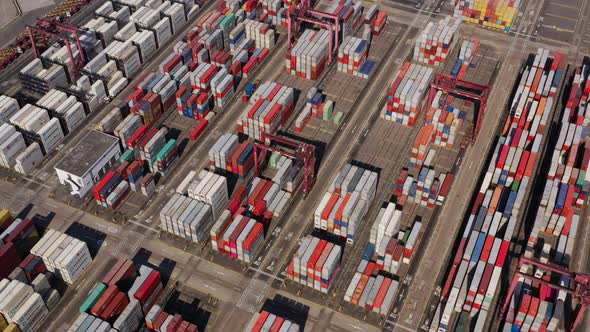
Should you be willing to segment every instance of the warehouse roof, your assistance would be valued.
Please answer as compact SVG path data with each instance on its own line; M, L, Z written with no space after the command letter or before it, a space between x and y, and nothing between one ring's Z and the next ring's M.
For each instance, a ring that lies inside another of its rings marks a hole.
M115 145L119 144L118 138L99 131L92 130L83 138L80 141L55 167L55 168L71 174L77 176L81 177L91 170L94 165Z

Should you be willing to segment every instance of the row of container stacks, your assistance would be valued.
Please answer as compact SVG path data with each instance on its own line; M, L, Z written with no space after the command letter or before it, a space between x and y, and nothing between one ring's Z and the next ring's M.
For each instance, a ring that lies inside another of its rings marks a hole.
M265 310L260 311L262 312L255 313L244 330L246 332L274 331L283 332L296 332L300 331L299 325L287 319L271 313Z
M387 316L393 304L394 297L397 291L399 285L399 281L377 274L378 270L375 267L374 263L363 259L360 264L347 289L344 296L345 301L354 305L376 313L382 316Z
M430 83L433 78L433 69L424 65L405 62L400 70L395 74L395 78L392 83L389 90L386 107L381 115L383 119L406 125L413 126L418 117L422 107L422 102L428 89Z
M589 123L590 114L585 110L590 91L590 86L588 69L589 59L585 57L582 67L576 68L569 97L558 125L558 135L553 150L548 173L545 179L543 194L538 206L532 231L528 237L524 256L546 262L557 264L566 267L570 266L577 238L577 233L581 218L580 213L587 196L590 184L587 173L590 156L586 127ZM573 307L579 304L567 292L545 285L538 285L522 278L517 284L508 309L504 329L523 329L557 331L561 326L562 318L569 317ZM563 287L572 289L572 279L526 264L521 267L520 272L545 280L557 281Z
M264 216L269 220L273 217L277 217L281 216L287 205L292 195L293 191L288 189L294 189L294 183L301 172L301 165L293 166L292 162L289 158L281 157L277 162L276 169L278 170L274 177L271 181L256 177L250 184L246 193L246 201L249 208L256 217ZM294 176L293 173L289 174L290 170L298 171ZM271 161L271 167L273 166Z
M295 132L301 132L311 118L316 118L325 121L329 121L332 116L334 110L335 104L332 100L327 99L325 95L315 87L312 87L306 95L306 104L295 120Z
M265 239L263 223L256 220L240 214L236 214L233 218L229 210L225 210L213 226L210 232L212 249L232 257L233 258L248 264L254 261L262 247Z
M342 2L334 3L330 4L325 11L339 18L339 29L340 33L339 40L345 39L345 37L354 35L358 29L364 21L362 16L363 8L360 2L357 3L353 3L352 0L347 0Z
M467 22L473 23L506 31L510 31L512 25L518 13L521 1L517 0L512 1L506 0L495 1L489 0L457 0L455 3L454 16L461 17Z
M463 79L469 67L474 64L475 58L479 49L480 43L479 39L473 40L466 40L466 39L462 41L460 50L458 58L456 62L451 71L451 76L456 77L461 80Z
M32 286L17 280L13 280L3 279L0 283L0 327L5 331L14 331L31 332L40 330L42 324L49 315L49 311L42 297ZM42 288L50 289L49 283L46 278L44 285L34 285L40 292Z
M448 330L453 313L461 314L475 320L475 330L483 330L492 302L496 295L507 252L523 212L525 197L535 170L548 122L552 112L555 97L563 79L565 63L565 57L559 53L551 59L547 50L539 49L536 55L530 56L518 82L507 119L500 136L494 147L491 158L479 189L473 201L465 227L457 248L441 294L442 301L431 325L441 330Z
M333 38L328 30L322 29L318 31L307 28L299 38L297 42L287 54L286 64L287 72L292 75L312 80L317 80L323 72L327 64L329 49L329 39Z
M252 142L244 141L240 143L237 135L229 133L222 135L208 152L209 162L209 166L213 169L218 169L236 174L241 178L247 177L254 165L254 145Z
M418 168L416 177L407 169L403 168L396 182L395 189L395 194L398 199L398 204L404 206L409 203L418 204L429 208L433 208L437 205L442 205L444 202L454 179L454 174L446 172L439 172L437 176L430 156L434 156L434 150L430 150L430 153L426 160L425 164Z
M373 61L368 61L368 54L370 43L369 41L360 38L347 36L342 42L338 51L337 70L343 73L367 79L375 65Z
M198 332L197 326L189 322L184 320L180 314L174 314L174 315L167 313L158 305L154 305L151 309L146 315L145 319L147 328L154 331L159 332L166 332L170 331L177 332Z
M294 89L274 82L263 82L256 90L249 100L247 107L245 108L237 122L238 132L257 140L263 140L263 133L275 134L278 130L289 118L294 108Z
M290 280L313 289L327 294L330 287L341 264L342 247L331 242L309 235L300 240L300 244L291 261L287 269L287 276Z
M463 126L463 123L467 117L467 113L451 105L453 103L454 97L439 90L438 90L433 99L433 101L425 115L424 123L427 127L430 123L433 125L430 134L428 131L425 135L430 136L430 142L435 145L448 148L452 148L457 140Z
M36 256L41 257L47 269L65 282L70 285L74 284L88 268L92 262L92 258L85 242L61 232L51 229L50 228L39 241L32 248L30 252Z
M375 196L378 182L378 174L362 167L346 164L338 174L323 197L315 211L314 216L314 227L334 234L346 239L347 243L354 243L356 230L361 227L361 223L371 204Z
M429 22L425 28L418 37L415 44L413 56L414 61L430 65L440 65L445 63L453 48L457 42L459 36L456 36L461 24L461 19L454 17L448 16L436 23Z
M186 195L190 198L203 202L211 206L213 219L217 219L228 205L229 199L228 183L226 177L206 170L202 170L197 173L196 171L191 171L185 178L177 188L176 192L182 195Z
M385 26L387 22L387 13L384 11L378 11L376 3L367 10L364 18L364 22L363 39L364 39L370 42L373 36L380 36L381 32L385 30Z

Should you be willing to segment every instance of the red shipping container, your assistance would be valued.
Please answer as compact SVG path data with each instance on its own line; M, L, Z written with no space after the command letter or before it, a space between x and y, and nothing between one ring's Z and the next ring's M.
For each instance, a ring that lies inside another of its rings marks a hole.
M122 281L133 277L137 274L136 273L135 267L132 261L126 258L124 263L115 275L114 275L109 284L117 284Z
M160 331L161 327L166 320L168 318L169 314L163 311L157 316L157 317L154 322L154 330L159 331Z
M163 66L163 72L165 73L169 73L177 66L181 64L182 64L182 58L179 54L175 54L170 60L170 61Z
M120 315L128 304L129 304L129 300L127 296L124 292L119 292L114 298L112 302L109 304L100 317L104 320L106 320L112 317L116 317Z
M147 132L149 128L149 127L145 125L141 125L137 130L129 139L127 142L128 148L133 149L137 146L139 142L144 136Z
M271 327L270 331L273 332L278 332L283 324L285 320L282 318L277 316L274 322Z
M247 237L243 244L243 248L246 252L246 250L251 250L252 248L251 249L252 246L261 235L263 232L263 226L262 224L257 222L250 233Z
M118 287L115 285L110 285L107 289L92 308L90 309L91 314L97 317L100 316L107 306L119 291Z
M174 314L174 315L172 319L168 325L167 328L166 332L175 332L180 325L182 321L182 318L180 314Z
M21 262L17 252L16 247L13 243L5 243L0 249L0 278L5 278L9 276L16 267L18 267L20 262Z
M269 317L270 313L266 311L262 311L260 315L252 328L251 332L259 332L267 319Z
M105 285L110 285L110 281L125 263L127 259L125 258L120 258L111 269L105 276L102 281Z
M143 305L147 301L157 287L161 282L161 277L159 271L152 271L145 281L143 285L139 288L135 295L135 299L136 297Z
M208 126L208 121L204 119L202 120L200 120L198 124L195 127L190 133L189 136L191 140L195 140L199 138Z

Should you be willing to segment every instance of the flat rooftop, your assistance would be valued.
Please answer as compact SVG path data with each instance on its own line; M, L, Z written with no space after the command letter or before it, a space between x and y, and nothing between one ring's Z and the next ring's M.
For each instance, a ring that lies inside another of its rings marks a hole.
M89 171L103 155L115 145L119 144L118 138L105 133L94 130L92 130L55 166L55 168L74 175L81 177Z

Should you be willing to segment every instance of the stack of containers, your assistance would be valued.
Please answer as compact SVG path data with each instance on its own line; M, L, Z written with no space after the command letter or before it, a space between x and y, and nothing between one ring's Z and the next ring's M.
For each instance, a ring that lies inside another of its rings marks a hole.
M386 108L381 115L381 118L406 125L413 126L422 108L422 101L429 85L433 77L433 69L427 66L406 62L396 74L389 90Z
M160 175L164 176L168 174L173 164L178 158L178 152L177 141L174 139L169 139L160 151L156 156L156 159L152 166L152 173L160 173Z
M32 287L20 281L16 280L9 281L8 279L3 279L0 283L0 319L4 317L5 322L14 324L18 327L11 329L14 331L37 331L48 316L49 311L43 300L42 296L34 291ZM5 331L11 331L8 327Z
M127 148L127 141L142 125L142 119L140 115L136 114L129 114L114 130L114 135L120 139L121 144L123 148Z
M167 203L160 213L161 228L165 231L169 233L195 243L202 241L205 237L214 220L212 215L211 206L198 200L177 194L175 194Z
M362 16L363 8L360 3L353 4L351 0L346 0L348 1L339 2L332 4L326 11L331 14L336 16L339 18L340 32L341 33L340 38L344 38L348 36L354 35L356 31L364 21Z
M331 100L326 100L324 95L316 88L312 87L308 92L306 96L306 103L302 111L297 117L295 121L295 132L301 132L309 120L313 117L321 120L328 121L332 116L334 108L335 103Z
M242 22L244 23L246 39L249 39L254 41L256 49L264 48L271 49L274 47L275 39L275 31L267 24L253 20L246 19Z
M229 102L230 98L234 95L235 90L234 85L234 76L228 73L226 69L222 67L211 80L211 92L214 97L216 107L222 108L226 106Z
M66 332L89 331L110 331L112 327L108 322L97 317L90 315L86 313L81 313L73 324Z
M151 170L155 164L156 158L159 153L166 144L166 135L168 131L165 127L161 127L153 136L147 135L141 140L139 144L139 159L146 162Z
M344 73L355 76L360 76L363 67L368 58L369 41L360 38L348 36L344 39L339 48L338 53L338 59L337 70Z
M480 41L477 39L473 41L469 40L463 40L459 54L458 60L451 71L451 75L459 79L463 79L467 70L472 62L475 60L476 54L479 48Z
M431 139L431 142L436 145L449 148L452 148L462 127L464 121L466 117L466 112L460 110L452 106L453 97L444 93L440 90L438 90L429 109L426 113L424 123L427 125L433 123L433 131Z
M48 112L46 110L33 105L27 104L10 119L10 122L20 130L23 134L24 139L30 144L37 141L45 154L46 154L52 151L61 141L65 137L58 118L50 119Z
M53 64L45 68L41 60L37 58L32 61L19 71L19 75L24 87L30 90L45 93L54 88L59 87L67 87L68 83L68 77L63 66L55 64Z
M492 1L488 0L457 0L455 3L454 15L458 17L462 17L465 21L489 27L506 31L510 31L513 22L517 16L521 2L520 0L511 1L507 0Z
M280 217L291 197L291 193L283 189L280 181L281 175L286 175L290 165L289 163L283 163L280 167L273 181L270 181L259 178L255 178L250 185L247 196L247 202L253 213L257 217L265 215L266 219L272 219L272 216Z
M374 264L367 260L363 259L360 264L349 285L344 296L345 301L370 311L372 311L382 316L387 316L393 304L396 293L399 285L399 281L380 275L374 275Z
M233 219L227 214L223 215L216 222L211 230L212 246L214 250L221 252L248 264L254 261L257 256L258 252L262 247L264 242L264 225L260 222L240 214L236 215Z
M273 25L279 25L280 23L280 19L279 12L283 7L283 2L280 0L263 0L261 1L262 5L263 13L267 14Z
M536 167L545 133L556 96L561 85L566 63L564 56L558 53L554 59L550 58L548 50L539 49L538 54L530 56L520 78L503 131L496 144L480 188L473 202L464 232L457 248L441 294L442 301L437 310L441 313L440 318L433 321L433 327L442 330L446 330L454 312L468 316L473 318L477 316L476 329L483 329L492 302L495 298L511 242L523 214L523 202Z
M590 122L590 115L585 107L590 93L589 69L590 59L585 57L582 67L576 68L569 97L558 125L559 134L552 152L552 156L541 200L538 207L532 206L537 212L532 230L528 237L524 256L530 258L559 265L570 269L576 244L578 228L582 220L581 213L590 185L587 173L590 156L590 148L586 147L588 140L586 127ZM565 292L546 285L535 285L521 277L512 296L505 324L506 328L524 328L531 326L537 330L558 331L560 319L569 315L569 301L574 302L570 295ZM526 264L521 267L520 272L546 280L559 280L562 286L572 288L572 280L537 267Z
M223 170L237 174L241 177L245 177L253 167L254 163L254 146L252 142L246 141L239 143L238 136L227 132L226 134L222 135L209 151L209 166L213 169Z
M301 331L299 325L283 317L278 316L269 312L263 309L262 311L253 315L253 316L244 330L245 332L274 331L297 332Z
M198 331L197 326L184 320L180 314L176 314L172 315L167 313L158 305L154 305L151 309L146 316L146 325L148 329L160 332L175 331L196 332Z
M325 68L328 59L330 31L322 29L318 31L307 29L303 33L297 42L287 55L286 64L287 72L293 75L308 79L315 80L319 78Z
M287 269L287 273L288 279L321 292L327 294L329 289L340 266L342 251L342 247L335 244L307 234L300 242L300 244L291 261Z
M8 122L11 117L17 113L20 109L19 103L18 103L17 99L4 95L0 95L0 122Z
M356 230L361 227L361 223L373 200L375 195L378 181L378 173L359 167L347 163L334 180L315 211L314 218L314 227L320 229L327 231L345 238L348 243L353 243Z
M454 17L448 16L436 23L429 22L426 27L418 37L414 49L413 61L419 62L431 65L439 65L444 64L449 54L450 54L458 39L455 35L459 29L462 19Z
M270 162L271 162L269 166L276 169L277 171L272 178L273 182L279 185L280 188L290 193L294 193L296 189L301 182L303 175L302 169L304 163L300 160L295 162L291 159L279 154L272 154ZM280 210L278 205L277 208L274 212L280 214L281 208ZM273 157L276 162L273 165ZM275 216L279 216L276 213Z
M92 258L88 250L86 243L66 234L50 229L31 250L31 254L41 257L48 271L52 272L70 285L74 284L82 275L92 262Z
M434 155L434 150L431 150L423 165L417 167L417 176L410 174L407 169L402 169L401 173L396 182L396 189L395 194L398 198L398 204L405 205L408 203L415 203L430 208L434 208L438 202L443 202L454 177L452 173L441 172L437 175L433 166L433 162L430 156ZM439 199L439 193L445 195ZM446 192L441 192L444 186Z
M11 168L15 166L17 156L23 152L27 147L23 136L21 132L16 130L16 128L10 124L4 123L0 125L0 165L6 168Z
M126 293L122 291L115 285L110 285L104 292L92 307L89 312L94 316L104 321L116 319L125 309L130 303L129 298Z
M51 117L55 117L59 119L62 130L66 135L76 129L86 117L84 106L81 102L77 101L76 97L72 95L69 96L65 93L58 90L52 89L40 99L36 102L36 106L46 109Z
M237 122L238 126L238 132L245 134L256 140L262 140L262 133L274 134L286 121L290 116L294 107L294 89L274 82L265 82L259 86L249 100L247 107L241 115Z
M229 201L228 186L226 177L204 170L202 170L191 179L187 188L188 197L210 205L212 210L213 218L215 220L221 215L222 211L226 208Z
M139 269L139 274L126 295L128 295L130 299L137 299L141 306L143 313L148 313L154 304L157 302L164 290L162 284L160 272L142 264Z
M411 260L414 255L416 249L419 245L423 232L423 225L420 221L415 221L410 229L400 230L400 218L395 219L396 215L395 213L391 221L387 224L383 222L385 220L377 218L371 230L373 233L373 228L384 228L381 240L375 244L377 256L376 267L382 270L396 275L402 264L410 264Z

